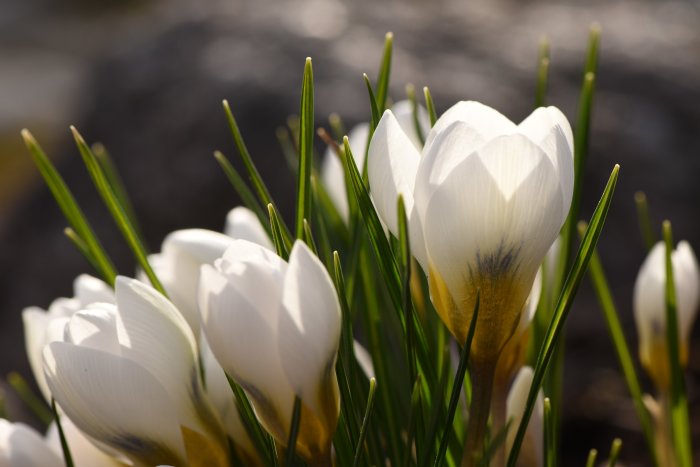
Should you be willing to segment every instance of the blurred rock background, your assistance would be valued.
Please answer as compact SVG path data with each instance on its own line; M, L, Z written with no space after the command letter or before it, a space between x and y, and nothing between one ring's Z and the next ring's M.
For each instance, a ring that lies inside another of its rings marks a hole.
M0 377L15 369L30 377L22 343L21 309L32 304L46 307L55 296L70 296L73 277L91 269L62 234L65 223L24 149L18 131L27 126L56 162L123 274L134 269L127 249L92 186L69 136L68 124L75 124L88 141L102 141L111 152L129 190L150 247L157 250L164 235L175 229L196 226L221 229L226 211L239 202L211 155L214 148L236 157L219 101L229 99L249 147L284 210L291 212L293 187L274 133L297 110L304 57L314 57L317 123L324 126L329 113L338 112L349 125L369 118L369 109L361 73L376 76L385 31L395 32L391 96L401 100L405 83L430 86L440 113L459 99L476 99L495 107L518 122L533 106L537 45L544 34L551 40L549 103L559 106L574 121L589 24L597 20L604 29L583 209L589 215L615 162L622 166L616 198L599 247L632 345L636 348L631 311L632 287L644 254L637 227L632 193L640 189L647 192L655 220L671 219L677 239L685 238L700 251L700 182L700 9L695 1L427 1L251 0L90 1L86 0L4 0L0 13L0 343ZM586 283L569 320L563 465L582 464L590 447L606 453L614 436L622 437L625 465L645 465L640 431L595 299ZM700 446L700 336L696 328L688 386L696 445Z

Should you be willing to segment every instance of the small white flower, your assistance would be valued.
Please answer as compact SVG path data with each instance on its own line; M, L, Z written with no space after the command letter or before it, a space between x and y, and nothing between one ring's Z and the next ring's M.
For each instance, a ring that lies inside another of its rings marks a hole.
M123 455L134 463L151 465L162 464L186 465L192 444L205 445L207 450L225 461L227 456L223 432L202 388L195 339L189 326L174 305L151 287L132 279L118 277L116 283L116 304L98 303L74 314L65 325L63 340L52 342L44 348L43 354L46 379L52 394L65 413L79 429L89 437Z
M335 367L341 325L340 308L333 284L325 268L303 242L297 241L293 246L288 263L272 252L251 242L237 240L213 266L202 266L199 300L203 327L212 351L226 372L247 392L261 422L279 443L286 446L295 396L302 401L302 419L296 451L309 461L328 457L339 414L339 398Z
M368 165L370 186L378 212L392 233L398 234L396 206L399 193L404 197L413 254L429 275L432 299L443 321L460 342L465 341L477 290L481 291L481 304L472 353L474 360L494 361L515 328L541 262L558 234L568 213L573 191L573 138L569 123L561 112L553 107L537 109L518 126L495 110L476 102L460 102L443 114L428 134L423 151L418 151L391 111L385 111L370 144Z
M90 304L96 302L114 303L114 294L112 288L101 280L91 276L84 274L77 277L74 282L74 298L59 298L53 301L47 311L37 307L29 307L23 310L22 315L25 338L25 346L29 362L37 384L47 402L51 402L51 396L44 375L42 356L42 351L45 345L52 341L62 338L63 324L50 324L56 320L63 323L76 312Z
M670 381L669 365L666 341L666 307L665 292L666 282L665 243L659 242L653 248L644 262L638 274L634 290L634 314L638 331L640 360L654 380L655 384L665 387ZM671 254L676 297L681 365L686 366L688 355L688 342L697 312L700 299L700 271L697 260L690 245L682 240Z
M30 427L22 423L12 423L4 419L0 419L0 465L4 467L63 467L63 462L60 456L53 452L42 436Z

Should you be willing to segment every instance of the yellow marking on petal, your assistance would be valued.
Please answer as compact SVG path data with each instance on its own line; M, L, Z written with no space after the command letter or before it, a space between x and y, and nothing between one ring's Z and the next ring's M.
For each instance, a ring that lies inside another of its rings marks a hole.
M666 343L665 335L659 335L657 336L652 336L648 345L640 347L640 360L645 369L659 391L666 392L670 390L671 382L671 377L668 347ZM688 352L687 343L680 341L679 346L680 368L686 368L688 357Z
M187 458L188 466L193 467L227 467L229 464L227 449L219 443L204 435L181 424L180 427Z

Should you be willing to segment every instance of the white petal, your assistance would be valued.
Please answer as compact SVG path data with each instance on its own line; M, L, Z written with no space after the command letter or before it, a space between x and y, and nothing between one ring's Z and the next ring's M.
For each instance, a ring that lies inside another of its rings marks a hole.
M106 454L93 444L94 443L74 425L70 418L63 416L61 419L61 425L75 465L79 466L111 466L115 467L124 465L112 457ZM56 423L52 422L48 429L45 439L48 446L62 459L63 453L59 435Z
M4 467L61 467L63 464L62 460L51 450L40 435L30 427L21 423L12 423L4 419L0 419L0 464Z
M118 306L118 313L116 327L121 355L134 361L155 377L170 393L176 404L188 407L192 397L197 398L200 391L196 344L193 334L188 324L172 303L151 287L136 280L118 276L116 283L116 295Z
M536 276L529 295L521 313L521 317L516 334L521 334L526 331L535 315L540 299L542 288L542 270L538 269Z
M319 383L324 382L333 371L340 336L341 322L341 311L334 285L324 266L302 241L297 241L292 248L282 296L283 312L279 315L278 342L279 357L290 383L300 397L319 417L323 417L322 408L318 406Z
M507 452L510 452L519 426L523 416L528 394L533 381L534 374L532 368L528 367L523 367L519 372L516 377L507 398L507 420L512 420L506 439L506 446ZM526 436L522 447L523 453L534 457L530 462L534 461L537 463L529 463L526 465L542 465L543 421L543 397L541 389L537 397L534 409L527 427Z
M394 104L391 109L395 117L404 131L419 152L422 148L421 138L419 137L413 113L413 104L408 100L402 100ZM425 137L431 128L430 121L427 111L423 106L418 105L417 111L418 123L421 132Z
M333 149L329 147L325 153L321 173L321 179L328 194L342 218L347 222L349 219L349 209L345 179L345 170L340 158L335 154ZM355 126L348 135L350 147L358 169L362 171L364 167L365 156L369 137L369 123L362 123Z
M274 246L262 224L254 212L244 206L239 206L228 212L226 219L226 225L224 231L225 234L235 239L241 239L253 242L274 251Z
M121 347L119 341L117 330L117 309L115 305L107 304L93 304L88 309L75 313L64 328L64 337L63 341L70 343L103 351L117 356L121 356Z
M479 134L483 141L487 141L497 136L512 133L517 129L516 125L506 117L496 110L490 107L475 101L461 101L454 105L449 109L438 119L426 138L425 150L427 150L437 136L455 122L462 122L466 124ZM468 149L464 148L469 152L478 148Z
M45 341L47 328L52 318L43 310L37 307L24 308L22 313L25 341L25 350L33 373L38 386L45 398L50 400L50 395L45 380L43 372L42 351Z
M199 339L201 360L204 367L204 371L206 382L206 391L217 413L223 422L226 432L231 439L236 443L237 447L241 447L252 455L255 455L255 449L247 433L239 414L232 391L223 369L214 356L204 335Z
M550 107L539 107L518 126L518 131L528 137L545 151L559 173L562 192L564 196L564 205L567 211L572 199L574 180L574 147L573 134L568 120L558 108Z
M114 303L115 301L114 293L112 288L102 280L86 274L82 274L76 278L73 285L74 289L75 297L80 303L82 307L84 307L92 303L99 302Z
M369 353L358 341L354 340L353 343L353 348L356 360L360 367L363 371L368 379L375 378L375 372L371 355Z
M546 154L522 135L515 134L496 138L458 164L427 200L421 200L426 206L425 217L421 219L424 229L426 247L432 264L438 269L457 303L464 299L461 292L466 279L475 272L496 268L493 273L517 272L527 281L533 281L538 267L555 238L564 220L558 177ZM459 145L454 144L441 150L445 151L460 151ZM441 151L437 140L434 149Z
M165 446L184 459L184 449L179 428L180 422L176 415L177 407L169 393L149 372L133 361L97 350L77 347L71 344L55 342L46 346L44 353L45 368L48 383L57 402L75 425L88 435L123 453L133 459L147 455L153 450Z
M688 341L698 309L698 303L700 299L700 269L696 258L690 245L685 241L681 241L672 255L672 260L674 272L674 280L676 287L678 322L679 330L685 342Z
M212 264L218 258L222 256L227 247L231 245L234 240L230 237L218 232L201 229L188 229L176 231L168 235L162 245L161 259L156 263L157 269L157 275L162 281L170 297L187 321L196 336L198 336L199 322L197 304L197 289L199 281L199 272L202 264Z

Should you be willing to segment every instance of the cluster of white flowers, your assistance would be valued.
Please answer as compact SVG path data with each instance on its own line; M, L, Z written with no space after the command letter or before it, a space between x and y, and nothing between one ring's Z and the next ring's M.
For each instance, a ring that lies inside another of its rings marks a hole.
M23 311L27 352L36 380L47 403L54 399L75 465L229 465L229 438L244 465L264 465L242 422L227 376L245 391L263 428L281 445L287 445L295 400L300 400L302 421L296 440L296 453L314 465L331 465L333 439L341 408L335 368L341 330L341 310L336 290L324 265L302 240L294 243L287 261L276 254L268 234L253 212L239 206L229 213L224 233L195 229L172 232L149 260L168 297L148 285L145 273L134 279L118 276L114 287L86 274L75 279L73 298L56 300L46 311L33 307ZM481 303L471 353L477 396L481 378L500 378L510 392L503 415L518 425L533 377L532 370L521 363L526 336L543 288L539 270L568 215L574 184L573 135L566 117L555 107L538 108L518 126L490 107L474 102L459 102L431 126L426 111L419 106L416 116L409 102L401 102L385 112L371 138L368 124L350 132L350 145L360 167L367 160L372 199L387 230L398 237L397 197L404 197L413 254L428 277L431 299L440 317L459 343L464 345L478 295ZM665 335L663 245L656 245L640 272L634 298L642 362L657 381L669 377L659 369L658 348ZM62 466L62 451L53 425L46 439L24 425L0 420L0 464L15 466ZM681 354L685 363L688 335L699 300L699 270L691 248L683 241L673 256L680 325ZM327 154L322 177L344 221L350 217L343 168L334 154ZM542 464L542 401L540 396L525 439L523 454L533 466ZM373 373L371 359L358 347L358 358L368 375ZM505 446L513 444L513 430L509 431ZM465 466L473 453L467 445ZM475 396L473 404L490 404Z

